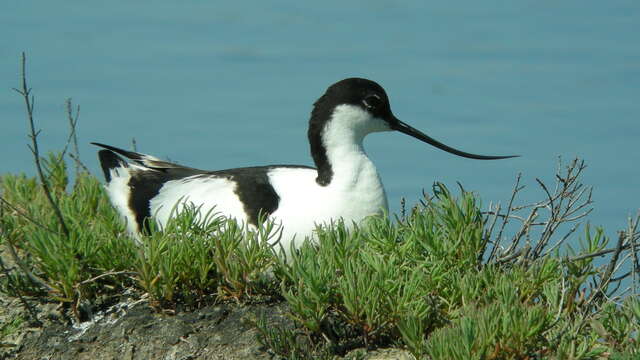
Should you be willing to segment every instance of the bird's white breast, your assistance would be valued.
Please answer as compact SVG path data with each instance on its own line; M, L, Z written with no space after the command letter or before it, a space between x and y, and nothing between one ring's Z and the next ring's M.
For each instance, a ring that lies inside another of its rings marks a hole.
M387 200L381 181L372 165L362 164L356 181L340 181L336 179L326 186L321 186L316 183L317 172L312 169L278 168L269 172L270 182L280 197L279 206L270 218L283 225L282 245L288 250L291 243L295 239L297 245L307 237L312 238L316 225L325 224L342 219L348 227L354 222L358 223L366 217L387 211Z

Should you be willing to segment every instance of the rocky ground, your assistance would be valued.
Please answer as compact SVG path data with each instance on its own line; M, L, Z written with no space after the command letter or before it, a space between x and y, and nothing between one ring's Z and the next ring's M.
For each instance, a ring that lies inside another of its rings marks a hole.
M161 314L153 310L146 301L127 299L93 314L90 320L79 323L72 321L62 313L57 304L38 304L36 309L43 326L34 327L25 321L16 332L4 338L0 354L0 359L87 359L96 360L119 359L131 360L136 359L244 359L281 359L259 343L255 323L260 316L265 316L268 323L286 326L290 322L285 315L286 305L282 303L256 304L252 305L224 304L205 307L194 311L185 311L174 314ZM359 359L411 359L410 355L402 350L390 349L367 352L361 349L347 354L346 358ZM0 298L0 322L5 323L19 314L25 314L19 299Z

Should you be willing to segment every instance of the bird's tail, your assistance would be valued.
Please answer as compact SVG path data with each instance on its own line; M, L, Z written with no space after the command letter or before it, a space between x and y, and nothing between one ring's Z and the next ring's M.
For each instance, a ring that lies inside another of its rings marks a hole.
M121 176L120 172L128 172L129 164L123 159L112 151L110 150L100 150L98 154L101 166L105 176L107 183L111 182L113 177Z

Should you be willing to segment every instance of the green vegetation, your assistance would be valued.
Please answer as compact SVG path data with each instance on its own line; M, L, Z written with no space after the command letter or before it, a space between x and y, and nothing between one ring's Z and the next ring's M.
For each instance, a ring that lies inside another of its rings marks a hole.
M64 304L71 315L82 321L105 298L117 299L124 293L145 299L158 311L172 311L226 301L241 302L286 301L292 321L291 327L272 328L261 318L256 323L263 344L282 357L295 359L332 358L358 348L403 347L418 358L437 359L635 359L640 357L640 299L638 295L638 217L612 242L602 229L584 226L582 236L577 235L578 224L590 212L591 192L578 181L585 165L577 160L558 170L556 187L548 187L539 181L545 200L529 205L517 205L517 195L522 189L519 177L506 211L495 205L483 213L477 196L462 189L457 194L438 183L420 203L396 218L372 217L360 225L337 223L317 229L317 241L307 242L285 259L283 249L270 247L266 240L279 234L271 222L253 231L211 212L204 223L194 207L180 215L162 231L155 229L138 243L126 235L125 227L111 206L99 181L82 166L76 151L39 155L36 145L37 131L32 132L34 154L40 163L39 179L23 175L5 174L0 177L0 242L2 247L0 289L4 296L20 298L25 308L24 317L0 325L0 336L14 332L24 320L34 324L39 320L31 305L45 300ZM67 156L75 166L75 181L71 184Z
M14 334L19 331L20 327L24 322L24 318L18 316L7 320L0 324L0 347L10 347L14 345L10 343L5 343L5 339L9 336Z
M561 257L559 249L532 259L526 256L525 245L512 251L516 257L498 251L492 262L486 259L492 248L486 238L491 216L483 215L475 195L463 191L457 197L441 184L434 186L434 197L425 200L402 219L373 218L349 231L343 222L317 229L317 242L307 242L286 260L265 241L278 233L271 224L254 232L222 217L211 215L207 224L197 221L197 209L190 209L168 225L164 232L155 231L138 245L125 234L125 230L96 178L82 171L69 191L67 168L58 153L43 159L45 177L70 232L66 238L37 180L26 176L7 174L1 178L2 203L1 230L5 253L14 248L19 260L2 279L2 291L11 296L23 295L33 301L44 298L65 304L82 319L81 305L104 295L117 297L129 288L140 296L147 294L157 310L173 309L178 305L198 306L219 301L272 301L285 298L297 329L269 329L262 323L263 342L287 358L344 353L357 347L404 346L418 357L428 356L433 359L572 358L631 358L639 355L640 302L634 293L621 300L609 297L615 276L607 275L609 264L597 267L591 254L617 255L616 268L622 258L634 255L627 244L638 235L623 233L618 245L612 249L602 230L586 227L579 249ZM11 323L1 329L11 329Z

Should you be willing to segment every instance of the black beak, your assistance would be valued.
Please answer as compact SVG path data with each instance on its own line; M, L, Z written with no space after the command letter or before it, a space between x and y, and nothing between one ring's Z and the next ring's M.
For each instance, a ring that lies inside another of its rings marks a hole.
M413 137L447 152L463 157L482 160L493 160L517 157L520 155L502 156L490 156L473 154L461 151L448 146L428 136L420 131L393 117L393 119L390 123L391 129L396 130Z

